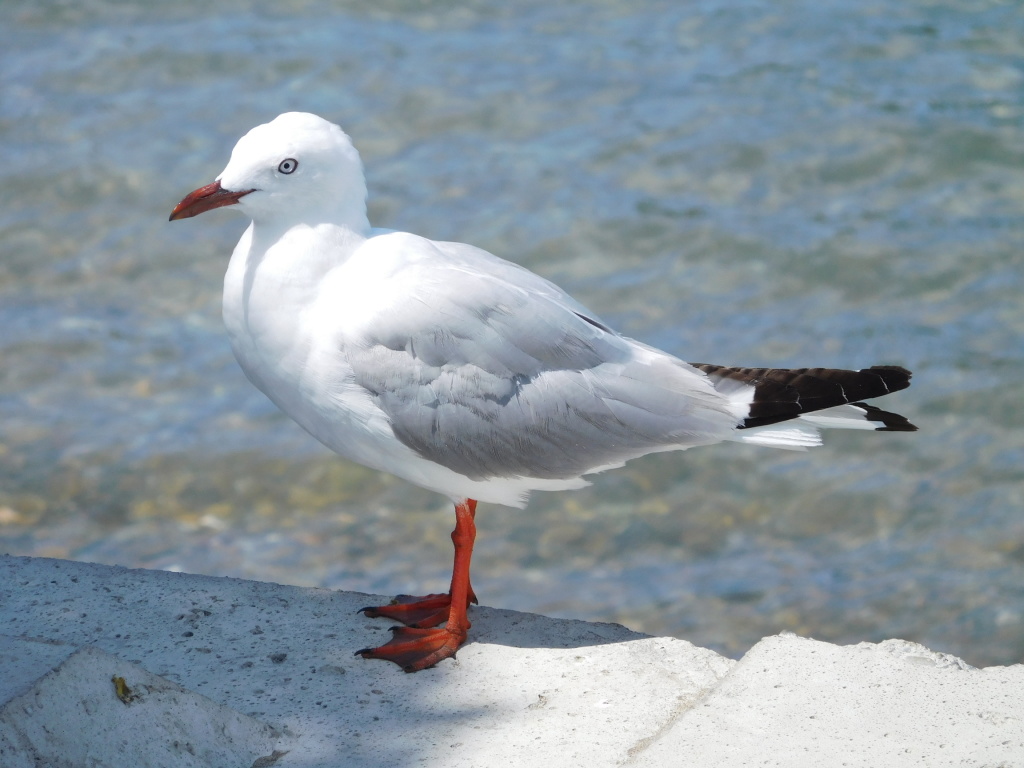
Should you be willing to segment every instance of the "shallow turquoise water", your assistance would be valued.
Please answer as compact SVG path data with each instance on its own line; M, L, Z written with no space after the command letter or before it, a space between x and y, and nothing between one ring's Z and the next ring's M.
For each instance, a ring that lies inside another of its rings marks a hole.
M449 566L451 511L442 499L332 458L253 390L232 360L219 319L220 278L244 221L225 212L171 225L165 220L175 201L219 172L239 134L289 108L314 111L342 123L364 153L374 224L477 244L553 278L628 334L696 361L773 366L903 364L915 370L914 386L885 403L922 426L919 434L829 434L825 448L801 455L728 445L641 460L577 493L537 494L525 513L484 506L474 581L484 603L664 631L737 655L762 635L788 629L841 643L904 636L980 664L1021 662L1024 650L1024 453L1022 446L1024 178L1024 16L1015 2L931 2L475 3L454 11L443 3L342 4L313 1L250 5L9 2L0 9L0 134L5 160L0 172L0 550L390 593L443 588Z

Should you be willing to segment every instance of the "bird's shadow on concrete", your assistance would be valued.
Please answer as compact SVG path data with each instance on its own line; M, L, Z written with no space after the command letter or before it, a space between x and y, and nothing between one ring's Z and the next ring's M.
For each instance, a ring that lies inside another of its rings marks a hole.
M534 648L567 649L596 646L644 639L650 636L629 629L619 624L591 622L579 620L553 618L541 615L484 606L471 606L469 616L472 625L465 648L477 643L518 648ZM389 599L376 595L365 595L358 593L345 593L350 596L359 595L355 602L363 601L365 605L387 604ZM382 627L393 626L396 622L385 618L369 620L381 623Z
M471 610L470 618L473 623L469 641L520 648L537 648L568 649L603 645L644 639L650 636L629 629L619 624L590 622L579 620L551 618L541 615L502 609L476 607Z

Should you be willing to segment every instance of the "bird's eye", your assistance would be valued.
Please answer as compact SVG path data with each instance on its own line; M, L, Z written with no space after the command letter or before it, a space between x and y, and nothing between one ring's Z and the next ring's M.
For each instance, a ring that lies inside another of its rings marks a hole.
M293 158L287 158L282 160L278 167L278 171L283 174L291 174L298 168L298 161Z

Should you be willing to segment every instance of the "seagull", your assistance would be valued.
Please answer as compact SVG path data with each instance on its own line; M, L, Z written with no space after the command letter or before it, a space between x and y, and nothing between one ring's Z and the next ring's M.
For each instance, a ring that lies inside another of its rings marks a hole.
M252 219L231 255L224 282L223 317L235 357L250 381L305 430L340 456L448 497L455 505L453 574L448 594L399 595L388 605L361 609L365 615L399 621L388 643L356 652L364 658L388 660L413 673L455 656L470 630L467 608L478 601L469 579L478 501L523 508L531 492L575 489L588 485L587 477L644 455L730 441L797 450L821 445L820 428L915 431L909 420L861 401L907 388L912 374L899 366L877 365L863 370L746 368L688 362L622 335L552 282L470 244L435 241L405 232L371 228L366 211L367 190L361 157L342 128L314 114L289 112L251 130L238 141L217 180L186 195L169 216L172 222L229 205Z

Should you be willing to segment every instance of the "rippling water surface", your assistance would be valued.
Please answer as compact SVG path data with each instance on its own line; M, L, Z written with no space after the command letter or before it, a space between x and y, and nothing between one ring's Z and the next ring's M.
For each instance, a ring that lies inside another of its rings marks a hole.
M731 444L639 460L575 493L536 494L526 512L482 506L474 582L485 604L631 625L739 654L763 635L786 629L841 643L903 636L983 665L1024 659L1024 278L1024 17L1017 2L916 1L470 3L455 11L442 2L335 3L317 0L266 3L11 2L0 8L0 143L0 551L389 593L443 589L450 566L451 507L442 498L333 458L246 383L230 353L219 318L220 278L244 221L226 211L171 225L166 218L176 200L219 173L238 135L288 109L315 111L344 125L364 155L374 224L477 244L551 277L628 334L695 361L771 366L903 364L915 370L914 386L884 403L921 425L918 434L830 433L823 448L799 455Z

